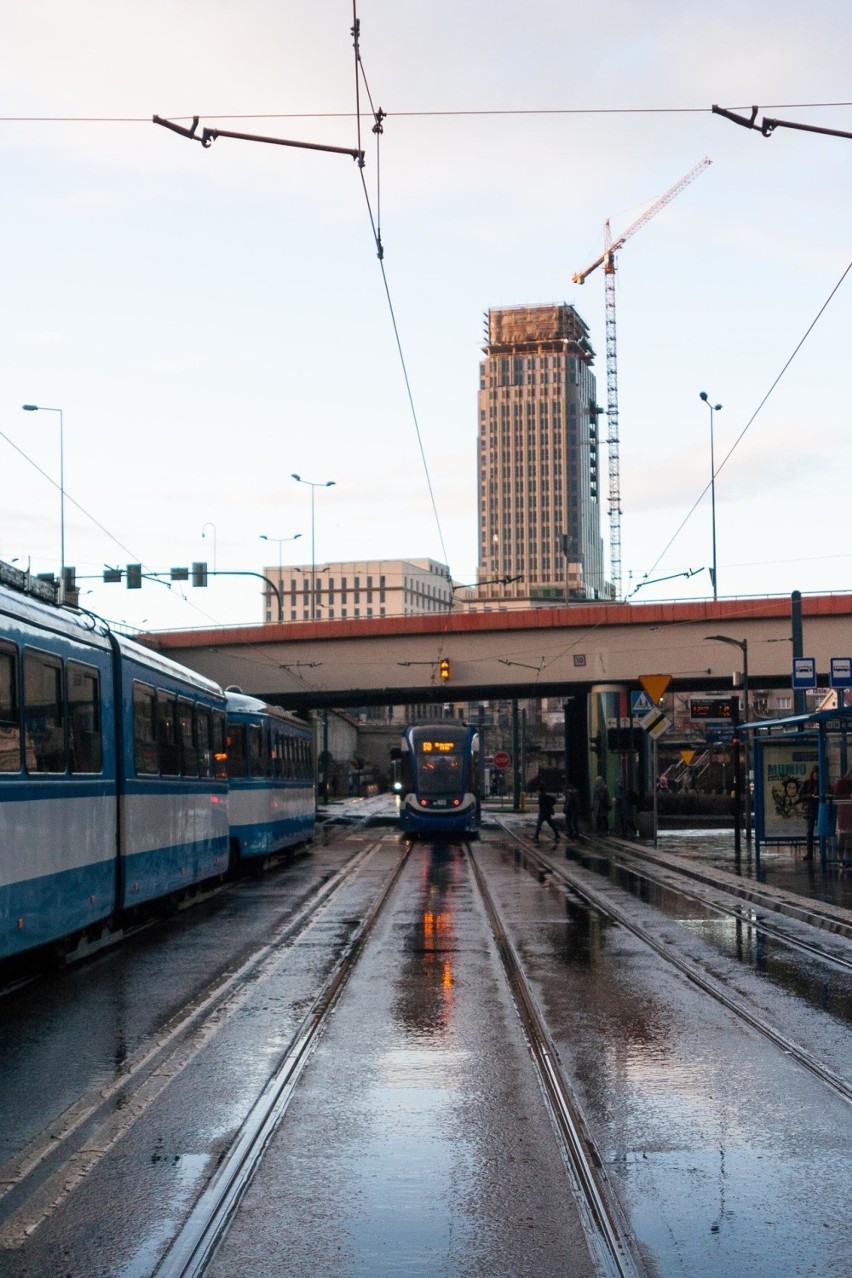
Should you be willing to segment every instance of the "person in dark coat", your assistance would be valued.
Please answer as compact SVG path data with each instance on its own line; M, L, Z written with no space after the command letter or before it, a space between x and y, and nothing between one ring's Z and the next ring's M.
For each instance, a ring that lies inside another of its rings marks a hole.
M801 792L806 820L806 860L812 860L814 855L815 829L819 808L819 778L818 769L814 768L809 777L802 785Z
M609 813L612 805L609 791L603 776L598 776L595 781L592 803L595 829L599 833L607 833L609 829Z
M565 818L567 836L573 838L579 837L579 792L570 782L566 785L566 790L563 809Z
M559 838L559 833L552 819L555 808L555 797L548 793L543 783L538 792L538 818L533 841L538 842L541 829L544 824L548 825L553 833L555 843Z

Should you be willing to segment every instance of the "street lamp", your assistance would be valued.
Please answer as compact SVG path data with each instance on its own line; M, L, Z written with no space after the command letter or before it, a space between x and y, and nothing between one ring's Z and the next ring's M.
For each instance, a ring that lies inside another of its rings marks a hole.
M702 391L699 398L707 404L710 414L710 443L711 465L711 508L712 530L712 581L714 602L718 599L717 580L716 535L715 484L714 435L714 413L722 410L722 404L718 403L714 405L710 403L707 392Z
M705 636L708 641L721 642L739 648L743 655L743 665L742 678L744 709L744 721L748 723L750 716L748 659L748 639L739 640L725 635ZM750 778L750 760L749 739L746 734L744 742L745 748L746 792L745 818L746 836L747 842L751 843L751 801Z
M278 543L278 580L279 590L283 591L283 584L282 545L288 542L297 540L301 537L301 533L289 537L279 538L262 534L259 535L260 539L270 542Z
M64 433L63 410L58 408L32 404L24 404L21 409L28 412L43 411L55 412L59 415L60 435L60 554L61 560L59 594L60 600L64 600L65 592L65 515L64 511L65 503L64 472Z
M335 486L335 480L313 482L302 478L299 474L291 473L291 477L297 481L310 487L311 493L311 620L316 618L315 589L316 568L315 563L315 521L314 508L315 488Z

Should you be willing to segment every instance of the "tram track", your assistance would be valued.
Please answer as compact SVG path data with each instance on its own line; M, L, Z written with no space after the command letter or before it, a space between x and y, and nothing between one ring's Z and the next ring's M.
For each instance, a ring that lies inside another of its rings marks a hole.
M699 970L697 964L675 953L669 940L660 940L647 928L640 925L606 895L590 886L580 874L552 861L536 848L528 848L527 842L502 825L503 832L523 847L526 858L552 880L559 883L587 906L604 918L617 923L678 971L692 984L723 1006L789 1057L793 1059L848 1104L852 1104L852 1083L824 1064L813 1054L746 1006L740 993L730 994L720 981ZM817 951L820 958L833 962L831 955ZM786 942L790 939L782 934L780 938Z
M235 1213L260 1161L286 1110L302 1072L401 874L410 853L410 845L406 844L382 891L352 936L294 1036L287 1052L243 1124L228 1153L154 1272L153 1278L198 1278L204 1271Z
M236 968L224 972L202 990L124 1062L120 1075L105 1085L93 1086L0 1167L0 1250L21 1246L64 1202L242 1006L262 978L271 974L316 920L367 866L382 843L381 837L360 848L346 864L323 881L295 913L282 922L275 934ZM284 1063L304 1055L305 1017L284 1054ZM358 943L364 925L356 926L346 945L345 953ZM394 881L406 859L404 851L394 871ZM334 981L341 959L336 960L329 981Z
M559 1064L559 1058L513 945L504 926L473 847L466 843L467 856L523 1027L543 1092L562 1143L564 1158L589 1245L600 1273L608 1278L635 1278L639 1274L633 1255L633 1244L614 1204L614 1195L607 1191L607 1178L603 1162L576 1106Z

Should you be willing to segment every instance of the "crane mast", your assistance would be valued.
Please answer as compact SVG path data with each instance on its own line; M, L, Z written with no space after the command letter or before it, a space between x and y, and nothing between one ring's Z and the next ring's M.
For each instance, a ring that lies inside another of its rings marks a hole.
M613 242L609 219L605 224L605 251L583 270L572 276L574 284L583 284L588 276L599 267L603 267L605 282L605 319L609 487L608 495L611 573L615 598L621 598L621 513L620 480L620 444L618 402L615 275L616 271L616 255L627 240L638 231L710 165L711 160L706 156L657 200Z

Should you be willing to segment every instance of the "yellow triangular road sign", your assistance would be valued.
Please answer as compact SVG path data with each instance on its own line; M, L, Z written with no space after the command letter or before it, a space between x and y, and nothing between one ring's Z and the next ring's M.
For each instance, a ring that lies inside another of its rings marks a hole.
M639 681L645 691L655 704L659 702L665 693L672 679L672 675L643 675L639 677Z

